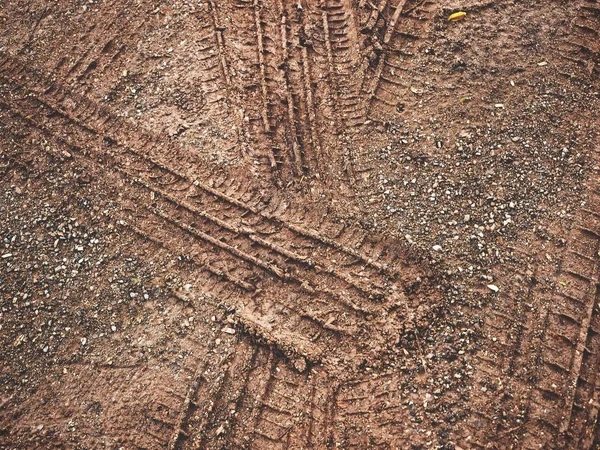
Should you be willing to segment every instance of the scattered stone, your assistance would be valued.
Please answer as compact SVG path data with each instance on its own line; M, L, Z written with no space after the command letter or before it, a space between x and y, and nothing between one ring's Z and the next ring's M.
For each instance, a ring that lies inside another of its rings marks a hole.
M301 356L298 356L294 361L294 366L297 371L298 369L298 372L302 373L306 370L307 366L307 363L305 358Z

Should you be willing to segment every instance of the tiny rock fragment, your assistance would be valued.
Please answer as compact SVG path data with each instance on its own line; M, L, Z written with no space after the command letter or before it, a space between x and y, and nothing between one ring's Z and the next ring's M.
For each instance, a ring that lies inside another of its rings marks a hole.
M307 366L306 360L304 357L300 356L294 360L294 366L298 372L302 373L306 370Z
M504 108L504 104L500 103L498 103L493 106L496 108Z
M4 254L0 257L4 259L12 257L12 254L11 253L8 253Z
M216 432L217 436L218 436L224 433L225 431L224 427L225 426L221 425L220 426L217 430Z
M467 16L467 13L463 11L459 11L450 15L448 18L449 21L459 21L463 19Z
M85 338L81 338L81 343L82 345L86 345L87 341L88 340L84 337Z
M26 338L25 335L21 335L14 341L13 346L15 347L19 346Z
M543 62L540 62L539 61L538 66L544 66L548 65L548 62L546 61L541 61Z
M221 331L225 333L233 335L234 333L235 335L235 329L228 327L224 327Z
M491 290L495 292L499 292L500 289L496 285L490 284L486 286Z
M439 245L435 245L431 248L435 251L441 251L442 249L443 248Z

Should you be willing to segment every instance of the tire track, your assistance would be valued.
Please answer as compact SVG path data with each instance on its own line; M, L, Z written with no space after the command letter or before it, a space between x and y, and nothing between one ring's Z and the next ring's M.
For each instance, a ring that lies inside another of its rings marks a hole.
M91 26L77 43L72 46L69 55L82 55L67 67L67 58L63 57L57 64L51 72L51 76L59 83L80 82L94 73L105 77L108 68L125 54L128 42L132 42L141 29L149 24L143 16L132 13L130 9L132 5L121 5L116 9L117 1L105 6L106 10L117 9L123 11L120 15L118 20L112 21L99 30L95 24ZM123 37L123 30L128 30Z
M532 256L527 250L511 247L511 254L517 256L536 268L530 271L515 270L510 280L502 282L502 289L494 298L494 303L484 314L485 343L477 357L479 361L477 371L484 375L481 388L477 391L478 398L485 407L481 408L474 407L472 412L477 418L466 426L478 440L470 440L471 445L485 446L484 442L495 442L506 434L506 429L499 429L498 417L502 415L501 410L522 411L526 401L522 398L511 398L507 395L501 397L498 392L509 391L517 386L531 386L536 375L539 358L535 358L532 365L532 355L539 353L539 337L544 332L541 323L536 323L537 314L545 315L544 296L537 281L543 276L538 271ZM504 374L508 381L498 387L498 373ZM516 430L520 429L520 423L512 424Z
M198 47L196 61L203 75L199 80L202 92L210 109L211 114L216 119L229 116L230 112L228 101L230 97L229 90L231 84L229 68L227 60L222 31L223 27L217 17L215 4L211 1L207 5L196 10L195 17L198 19L201 37L195 41Z
M243 417L239 418L237 423L245 425L236 428L233 443L246 448L259 448L272 447L285 449L290 448L305 448L309 444L308 437L302 433L302 426L308 422L313 422L313 416L306 417L303 412L308 407L311 400L311 392L316 389L311 376L299 374L289 366L271 356L272 360L269 370L263 370L262 375L257 374L256 390L261 393L252 401L248 403Z
M571 257L574 261L566 261L577 267L585 267L589 277L585 280L588 285L581 302L570 300L581 314L576 322L579 327L579 332L574 341L570 342L574 349L569 376L567 395L564 399L565 407L564 415L559 427L559 432L563 435L567 443L572 444L577 443L579 448L590 448L590 430L595 428L597 421L597 395L598 373L600 369L600 310L598 285L600 269L598 259L600 248L600 213L584 208L582 220L586 227L579 230L588 236L592 242L581 242L580 248L582 253L571 250ZM594 190L591 195L592 199L591 203L596 207L600 206L600 196Z
M349 1L345 0L326 0L323 5L323 25L331 75L336 89L336 104L341 109L338 114L340 122L345 129L361 126L365 119L360 85L357 81L356 73L362 71L362 59L357 49L358 35L353 9Z
M578 66L583 68L587 71L589 75L598 75L599 71L598 65L600 64L600 3L596 0L581 1L570 7L570 11L574 11L573 18L568 28L569 33L565 34L559 44L555 49L558 57L574 63Z
M128 436L132 433L136 438L135 444L167 447L166 436L174 433L174 439L179 439L180 434L185 434L182 428L186 424L189 411L196 408L195 394L200 388L200 383L207 381L203 377L211 363L189 355L181 367L182 371L194 375L194 370L189 371L187 365L195 360L197 369L188 393L180 395L177 391L181 386L172 381L164 384L163 395L160 399L142 407L140 420L141 430L129 429L125 424L121 432ZM104 373L132 369L134 370L127 376L127 380L134 379L140 374L144 373L143 364L137 364L132 366L116 367L112 365L99 365L102 370L93 372L93 379L77 394L83 397L93 392ZM183 347L188 346L201 355L214 353L214 340L208 343L190 336L184 339ZM30 175L35 166L31 160L21 162L22 152L14 154L3 153L3 156L21 166L26 174ZM54 160L62 158L64 163L68 157L61 153L48 151L35 156L47 160L36 162L51 167ZM218 308L219 304L210 304L210 308L206 309L207 297L202 300L203 312L209 315L212 308ZM183 299L174 293L171 298L178 302ZM118 390L114 383L110 382L112 389ZM115 437L123 437L115 431ZM23 148L17 145L19 151ZM178 420L177 411L180 411ZM197 304L193 307L197 310Z
M216 406L221 401L224 385L231 379L231 364L235 364L237 358L245 358L252 355L253 351L238 351L237 346L233 345L215 362L211 358L210 362L202 361L199 365L181 410L176 429L169 443L169 450L186 448L188 443L194 448L203 448L202 444L210 422L213 416L213 412Z
M246 222L266 221L268 225L281 227L287 233L281 241L285 242L295 235L299 236L308 241L316 241L317 244L329 247L325 253L337 250L337 254L331 255L331 259L338 258L347 261L355 259L372 270L367 276L376 278L377 272L394 277L396 270L386 264L379 263L368 256L333 239L328 238L315 231L294 224L292 220L285 222L278 218L276 214L267 212L256 206L252 206L251 203L238 200L221 191L210 186L211 181L208 173L200 173L200 177L189 177L185 165L177 167L166 166L158 159L164 151L159 151L152 137L133 132L121 121L113 122L113 118L105 111L95 108L91 103L82 101L81 110L90 111L84 115L80 112L70 113L61 105L69 95L52 84L43 94L35 94L38 100L52 110L50 113L62 116L97 137L101 136L106 141L116 143L126 154L122 158L131 157L146 165L142 172L146 170L162 171L162 174L171 176L183 183L193 184L197 190L192 196L202 196L201 201L210 203L209 208L217 208L224 202L226 207L239 210L239 214L244 216ZM18 75L26 69L8 58L6 72L16 71L13 75ZM261 231L272 236L272 230L265 229ZM138 136L138 139L126 138L121 135ZM203 177L209 179L209 183L199 181ZM189 162L195 165L195 160Z
M323 309L328 316L334 311L325 301L322 305L311 303L315 310L307 312L297 309L293 303L277 301L262 296L256 297L262 292L270 292L274 288L259 281L251 265L243 267L237 259L227 261L228 265L223 266L224 256L208 252L209 263L193 255L199 254L194 238L178 235L178 228L173 228L169 221L157 221L157 216L153 215L144 216L137 214L136 218L151 230L143 232L135 225L129 227L143 237L175 254L186 255L191 251L192 257L184 257L201 268L210 268L209 272L212 276L212 284L203 280L198 283L229 303L229 307L239 309L239 319L246 327L251 326L254 333L266 337L265 341L277 346L285 353L304 357L310 362L320 361L324 352L320 345L311 341L320 339L329 342L339 342L338 336L342 329L333 326L320 317L319 310ZM227 289L223 282L224 277L227 281L238 280L230 272L248 273L263 289L252 288L249 292L246 288L250 285L245 282L236 282L236 290ZM282 337L274 336L265 327L270 328L269 321L278 323L287 330ZM263 318L264 324L256 320L252 312L256 309L257 316ZM163 233L156 237L152 235L161 229ZM294 300L300 300L300 294L295 293ZM291 321L289 315L291 311L296 321ZM49 152L48 157L55 156ZM221 265L215 269L216 264ZM167 236L166 241L163 235Z
M220 217L210 212L207 203L224 213L222 200L228 198L214 189L199 184L127 148L116 146L113 138L103 139L103 149L94 146L101 134L83 123L78 132L71 126L78 121L46 100L29 96L19 99L21 106L12 105L13 110L30 109L31 113L21 114L30 123L54 136L53 140L62 140L56 134L70 136L64 142L77 158L82 158L97 168L99 163L106 164L114 170L109 176L116 176L130 200L135 204L139 189L147 191L153 204L137 206L134 226L144 235L152 236L152 230L169 230L173 243L167 247L181 248L183 242L194 260L214 277L236 280L235 285L245 292L258 281L260 292L269 292L274 281L293 295L282 304L300 317L318 327L325 336L339 335L336 339L352 346L356 345L357 327L361 323L361 330L377 330L378 323L369 324L366 316L386 314L386 309L404 302L402 294L388 276L386 268L337 242L291 224L283 224L270 216L254 212L258 221L269 220L269 238L261 237L263 233L241 222L232 225L230 206L236 206L245 210L239 216L248 218L253 211L240 202L228 199L227 213ZM359 273L350 273L345 262L332 267L332 250L352 257L352 265L356 264L356 255L362 262ZM299 239L310 242L311 253L301 254L282 243L299 245ZM249 314L260 317L263 313L251 313L253 309L268 301L261 293L261 299L250 300L246 306L253 305ZM310 300L310 311L288 302L307 296ZM273 241L273 225L280 226L279 230L286 232L280 242ZM318 358L323 350L305 352L311 359ZM45 116L48 126L33 118ZM67 124L70 128L68 132L58 131ZM306 344L298 343L295 348L307 348ZM323 298L333 299L333 305ZM374 284L374 278L382 281Z
M228 376L215 402L212 412L203 429L194 429L195 440L200 448L208 448L209 443L214 449L223 441L231 441L233 432L241 406L247 398L255 393L249 391L248 386L255 371L263 361L263 355L264 349L258 347L252 348L246 345L246 355L241 348L237 356L229 367L227 372Z
M383 120L387 117L403 110L402 104L409 94L410 88L406 80L406 75L410 69L411 60L415 53L429 22L435 13L433 1L423 5L419 2L408 0L400 0L392 6L389 2L381 4L374 15L386 17L385 23L379 34L378 45L381 49L376 68L367 71L364 83L367 118L375 120Z
M304 25L302 17L304 13L302 8L289 2L278 0L277 5L280 12L281 20L283 55L283 61L282 66L285 72L289 123L294 125L296 132L296 139L302 164L303 172L315 173L318 169L319 160L322 151L320 142L321 138L317 129L310 63L306 46Z
M315 118L317 126L322 125L323 140L330 136L335 135L341 130L338 117L335 108L335 99L336 95L334 79L335 71L331 46L328 34L324 27L329 24L326 11L309 1L301 0L297 13L302 24L302 46L307 50L302 55L302 61L305 68L305 77L308 81L313 80L314 88L306 91L314 98L314 102L317 106L315 110ZM322 149L325 153L320 157L319 168L324 171L326 166L336 157L324 145ZM327 83L319 82L322 80L331 80Z
M593 417L594 411L589 402L593 397L594 381L587 379L589 373L597 373L600 369L598 357L589 353L589 347L596 346L597 307L598 253L600 249L600 221L595 219L596 213L583 207L577 214L576 223L572 231L556 277L557 288L544 322L544 331L540 336L539 371L535 379L538 383L527 402L527 420L522 428L521 440L524 446L532 445L541 428L551 435L556 445L583 448L583 439L578 442L582 426ZM589 203L596 208L600 206L596 183L592 180Z
M244 337L239 344L232 343L236 338L224 333L219 342L212 339L207 342L200 338L187 344L202 357L186 357L184 369L191 363L195 363L196 369L190 371L192 381L186 393L180 394L165 387L163 399L145 406L139 423L144 431L131 430L128 442L133 443L132 436L139 446L141 442L151 447L186 448L206 448L207 442L214 443L213 439L207 440L207 436L229 438L228 428L217 427L224 414L229 414L229 406L224 399L230 399L238 404L242 401L238 397L243 392L245 396L254 394L247 392L247 386L251 379L251 370L255 370L260 365L259 353L266 350L251 344ZM199 301L193 301L174 291L171 296L179 303L189 304L196 310L210 315L211 311L223 307L204 295ZM84 396L93 391L93 387L101 375L95 371L96 377L80 395ZM134 366L133 378L144 371L140 366ZM4 156L19 164L18 156L5 154ZM29 173L32 169L31 164L22 163L24 170ZM220 352L217 345L226 347L226 352ZM48 160L58 157L46 152ZM290 378L294 375L293 371L285 375ZM172 437L167 444L168 435ZM115 437L121 436L115 432ZM233 395L236 391L241 393Z
M157 201L162 198L178 209L180 215L183 208L191 215L186 223L167 215L161 210L155 209L154 213L171 224L237 257L265 270L286 281L295 281L312 289L318 282L309 282L295 278L291 271L270 263L238 249L239 243L231 245L223 242L223 232L229 232L232 239L243 235L250 241L246 246L257 245L279 255L280 264L284 264L288 261L293 261L296 265L313 269L324 274L330 274L345 282L363 296L374 298L381 298L383 293L358 283L348 276L332 268L323 268L308 255L301 255L272 243L266 239L259 237L259 233L248 227L240 228L214 216L182 199L178 198L164 189L152 185L152 177L139 178L130 171L126 170L130 162L128 161L120 166L115 163L114 168L124 175L124 179L128 179L148 190L153 200ZM217 228L212 234L221 236L219 240L195 227L190 227L187 222L192 222L199 218L205 219L202 228L213 227ZM174 192L187 192L194 185L188 182L188 188L180 190L175 189ZM359 308L357 303L345 301L350 305ZM38 127L42 127L40 123L34 123ZM173 181L164 184L172 185ZM172 215L179 213L174 210ZM360 296L355 300L360 302Z
M386 448L407 444L406 437L401 435L406 426L406 417L400 416L405 408L402 393L403 376L402 372L388 372L375 375L365 378L346 381L340 385L335 396L335 403L336 413L335 422L344 427L335 429L335 442L339 442L346 448L362 448L367 442L375 448Z
M502 390L509 392L511 385L521 386L526 395L518 398L498 398L496 390L488 390L482 398L489 398L492 407L473 411L479 420L467 425L473 435L478 437L478 441L470 440L470 444L483 448L486 442L502 443L523 448L539 448L540 432L549 437L545 440L560 448L591 448L597 423L597 374L600 369L600 359L594 350L600 347L600 315L597 290L599 274L598 256L600 249L600 214L595 212L600 206L600 196L593 181L588 202L592 206L580 209L566 246L559 254L559 267L551 277L554 283L552 290L530 283L524 301L522 292L510 290L501 296L500 311L492 311L486 325L494 337L493 342L488 341L487 352L499 354L500 358L492 361L480 353L478 370L492 380L502 373L511 381ZM510 429L498 429L498 417L504 411L519 411ZM524 279L536 280L541 274L518 274ZM511 312L515 301L521 310L516 316Z
M288 19L282 1L278 0L277 5L281 25L281 33L280 38L282 50L282 62L280 66L282 69L283 88L285 92L287 107L288 126L291 143L293 165L294 171L297 176L303 173L304 168L303 143L303 136L306 132L302 129L302 121L296 118L296 114L298 110L291 87L290 67L290 59L288 31Z

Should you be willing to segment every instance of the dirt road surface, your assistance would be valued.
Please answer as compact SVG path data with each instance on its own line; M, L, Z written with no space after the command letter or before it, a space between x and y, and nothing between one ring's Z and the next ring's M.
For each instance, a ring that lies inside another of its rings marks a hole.
M147 0L0 0L0 448L5 449L587 449L600 449L600 140L600 2L596 0L235 0L151 2ZM468 13L461 21L447 20L458 10Z

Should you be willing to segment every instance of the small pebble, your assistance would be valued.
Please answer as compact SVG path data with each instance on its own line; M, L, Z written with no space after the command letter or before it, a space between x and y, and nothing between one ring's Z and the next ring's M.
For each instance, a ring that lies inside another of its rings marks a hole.
M490 284L486 286L491 290L495 292L499 292L500 289L496 285Z

